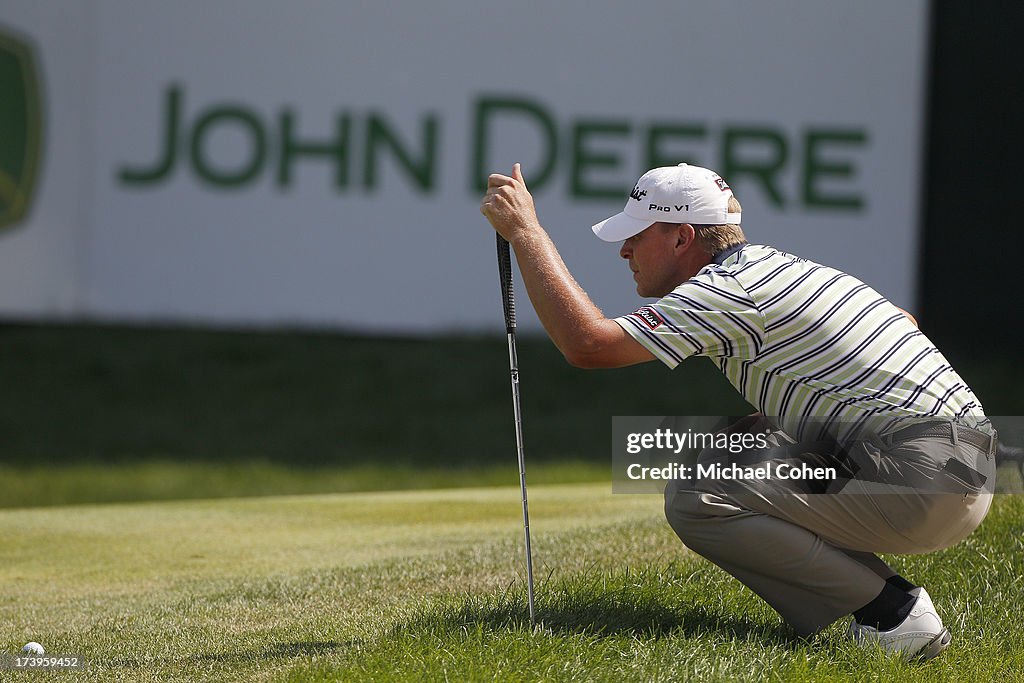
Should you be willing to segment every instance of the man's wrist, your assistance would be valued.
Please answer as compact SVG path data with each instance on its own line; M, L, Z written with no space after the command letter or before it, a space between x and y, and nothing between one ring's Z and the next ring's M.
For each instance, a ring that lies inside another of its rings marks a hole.
M542 226L538 223L522 225L507 239L514 248L518 245L525 245L533 241L538 237L546 234Z

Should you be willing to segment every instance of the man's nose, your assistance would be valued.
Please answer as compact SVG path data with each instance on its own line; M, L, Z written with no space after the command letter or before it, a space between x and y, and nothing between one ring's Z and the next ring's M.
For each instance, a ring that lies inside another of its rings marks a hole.
M625 240L620 249L620 257L625 259L629 259L632 253L632 249L629 240Z

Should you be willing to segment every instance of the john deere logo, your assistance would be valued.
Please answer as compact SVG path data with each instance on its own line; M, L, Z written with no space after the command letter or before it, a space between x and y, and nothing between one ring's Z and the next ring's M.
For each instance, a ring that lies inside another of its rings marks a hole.
M31 45L0 27L0 230L15 225L21 221L29 211L38 175L41 145L41 115L38 72Z

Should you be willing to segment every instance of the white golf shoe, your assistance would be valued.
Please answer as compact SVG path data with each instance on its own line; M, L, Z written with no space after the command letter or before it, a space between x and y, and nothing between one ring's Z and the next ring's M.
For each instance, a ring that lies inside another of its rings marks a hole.
M867 646L877 643L888 652L900 654L904 660L928 660L935 657L948 647L951 641L951 636L939 617L927 592L921 587L915 602L908 616L895 628L885 631L851 622L849 634L857 643Z

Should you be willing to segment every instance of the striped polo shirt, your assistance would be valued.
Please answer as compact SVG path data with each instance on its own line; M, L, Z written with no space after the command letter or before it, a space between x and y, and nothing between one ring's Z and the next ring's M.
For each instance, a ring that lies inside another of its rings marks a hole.
M766 246L748 244L728 251L657 302L614 320L670 369L689 356L707 356L714 361L738 392L761 413L779 420L781 428L796 439L820 438L823 429L840 438L867 430L882 434L914 418L956 419L969 428L988 425L977 397L933 344L889 301L854 276Z

